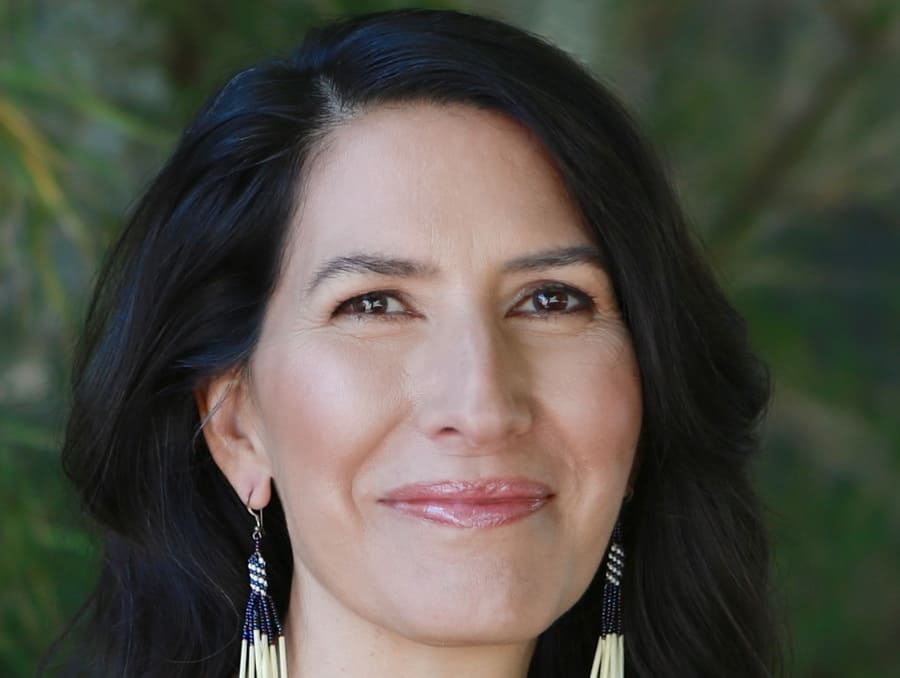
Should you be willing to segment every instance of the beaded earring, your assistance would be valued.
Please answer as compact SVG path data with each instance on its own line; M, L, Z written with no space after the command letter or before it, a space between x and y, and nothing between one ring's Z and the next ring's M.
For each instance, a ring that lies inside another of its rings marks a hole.
M598 642L591 670L590 678L624 678L624 642L621 597L621 583L625 554L622 542L620 522L617 521L613 531L607 555L605 581L603 591L601 626L601 635Z
M254 550L248 560L248 568L251 591L245 614L242 635L239 678L287 678L287 666L284 633L276 607L268 592L268 585L265 561L260 551L260 544L263 533L262 509L255 511L248 506L247 508L256 521L252 534Z

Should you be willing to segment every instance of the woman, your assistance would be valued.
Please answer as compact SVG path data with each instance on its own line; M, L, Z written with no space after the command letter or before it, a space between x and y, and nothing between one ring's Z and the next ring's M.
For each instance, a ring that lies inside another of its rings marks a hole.
M87 323L64 452L65 468L105 536L105 558L85 631L92 641L91 676L227 676L271 669L273 675L565 677L627 672L631 676L766 676L777 672L778 646L768 603L768 546L746 470L768 395L767 373L746 347L744 326L700 260L659 163L616 100L568 56L529 34L492 20L449 11L405 10L344 20L311 32L296 54L239 72L206 104L145 196L106 264ZM252 532L266 562L253 560L253 596L246 570Z

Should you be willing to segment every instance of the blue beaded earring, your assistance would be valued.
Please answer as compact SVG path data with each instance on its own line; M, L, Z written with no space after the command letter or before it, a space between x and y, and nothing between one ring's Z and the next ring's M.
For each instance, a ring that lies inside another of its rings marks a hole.
M248 560L248 568L251 591L245 614L242 636L239 678L287 678L287 666L284 633L276 607L268 592L268 585L265 561L260 551L260 544L263 533L262 509L255 511L248 506L247 508L256 521L252 534L254 550Z
M611 537L606 560L606 570L602 601L601 634L597 646L591 671L590 678L624 678L624 641L621 596L621 583L625 557L622 541L620 521L617 521Z

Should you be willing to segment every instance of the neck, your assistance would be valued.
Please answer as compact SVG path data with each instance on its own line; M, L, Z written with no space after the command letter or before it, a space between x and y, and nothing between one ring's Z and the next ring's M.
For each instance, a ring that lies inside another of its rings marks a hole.
M457 678L461 676L482 676L486 678L526 678L535 640L505 644L463 644L444 645L412 639L368 621L348 610L326 591L308 580L301 585L294 580L285 628L288 651L289 675L293 678L328 678L351 675L364 676L368 678Z

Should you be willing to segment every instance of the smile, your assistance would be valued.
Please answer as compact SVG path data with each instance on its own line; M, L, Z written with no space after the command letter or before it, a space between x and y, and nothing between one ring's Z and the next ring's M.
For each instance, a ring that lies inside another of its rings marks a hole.
M528 480L495 478L477 481L448 481L403 486L392 491L378 503L405 514L429 522L459 528L481 528L501 526L524 518L542 509L554 497L546 485Z

